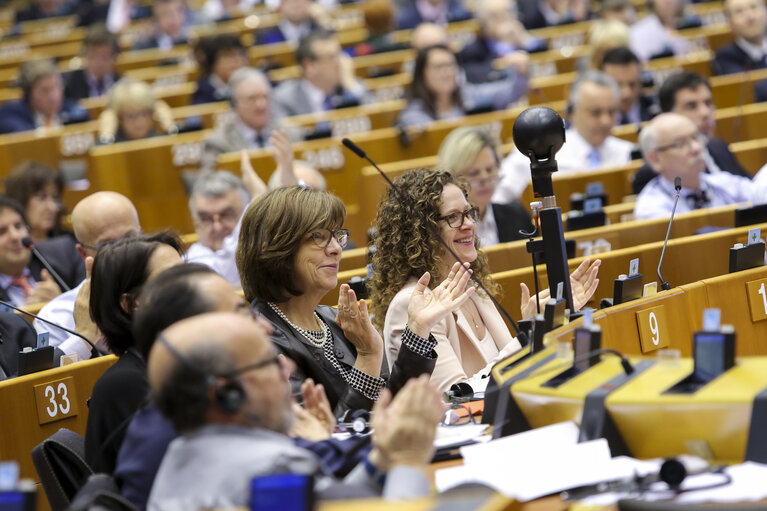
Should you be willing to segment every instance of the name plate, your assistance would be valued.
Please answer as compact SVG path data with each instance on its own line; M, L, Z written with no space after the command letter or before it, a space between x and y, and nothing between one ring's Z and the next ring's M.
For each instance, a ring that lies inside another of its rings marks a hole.
M752 322L761 321L767 319L767 278L746 282L746 290Z
M62 379L33 386L37 408L39 424L45 424L78 415L77 400L73 377L70 376Z
M667 319L664 304L635 313L639 330L641 349L643 353L645 353L669 346L669 330L667 324Z

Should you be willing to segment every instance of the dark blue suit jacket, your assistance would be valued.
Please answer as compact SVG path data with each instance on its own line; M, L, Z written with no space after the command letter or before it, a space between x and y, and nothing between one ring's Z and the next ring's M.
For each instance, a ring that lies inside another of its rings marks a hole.
M37 336L35 331L31 324L22 316L11 312L0 312L0 366L5 374L9 377L17 376L18 370L18 354L23 348L28 347L35 348L37 345Z
M197 82L197 88L192 97L191 104L200 104L220 101L228 99L228 96L221 94L211 82L210 82L208 77L204 77Z
M275 26L255 33L255 44L270 44L284 42L287 40L284 34L279 26ZM319 28L314 22L310 22L310 31L313 31Z
M399 13L397 20L397 29L413 29L421 23L431 21L423 18L413 2L410 6L402 8ZM453 0L448 0L447 13L447 19L448 23L467 20L472 18L471 13L462 6L461 2Z
M466 74L467 79L473 83L484 83L498 79L497 75L502 71L494 69L493 64L494 59L499 56L494 52L489 39L479 36L477 38L465 46L457 55L457 59ZM548 44L545 39L534 39L528 47L519 49L531 53L548 50Z
M736 73L758 69L762 69L767 67L767 58L763 58L758 61L752 60L744 50L734 43L731 43L720 48L716 53L711 65L713 74L720 75Z
M28 103L23 100L8 102L0 108L0 134L12 133L36 129L34 113ZM89 113L75 101L65 98L59 116L63 124L70 124L89 120Z

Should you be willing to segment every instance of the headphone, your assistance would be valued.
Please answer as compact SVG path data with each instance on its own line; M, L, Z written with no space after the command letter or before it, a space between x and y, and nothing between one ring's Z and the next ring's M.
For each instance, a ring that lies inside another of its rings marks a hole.
M185 367L203 377L206 382L206 386L210 389L214 389L214 402L219 411L228 415L233 415L239 412L245 403L246 395L245 391L240 381L226 376L210 374L202 370L194 364L185 356L180 353L167 339L162 333L158 333L158 339L177 360ZM223 379L225 383L220 383L218 379Z
M372 428L370 423L371 419L371 412L367 410L361 409L353 411L349 410L343 415L342 420L338 424L339 427L345 430L353 435L357 435L361 436L366 435L371 432Z

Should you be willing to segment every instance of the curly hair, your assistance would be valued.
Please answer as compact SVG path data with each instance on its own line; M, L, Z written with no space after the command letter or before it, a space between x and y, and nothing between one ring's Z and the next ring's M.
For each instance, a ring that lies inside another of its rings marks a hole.
M449 183L458 186L466 198L467 190L450 172L425 169L409 170L395 181L395 185L410 199L406 204L392 187L379 205L373 242L376 249L372 257L373 274L368 283L373 307L375 325L382 330L387 310L393 298L411 278L420 278L427 270L431 276L430 287L435 287L447 276L440 273L443 250L437 239L432 235L420 216L413 213L407 203L414 203L417 209L424 214L432 228L438 233L441 228L438 218L442 191ZM486 255L478 250L478 258L470 264L474 274L494 297L500 297L501 287L491 279ZM475 236L474 246L479 250L479 239Z

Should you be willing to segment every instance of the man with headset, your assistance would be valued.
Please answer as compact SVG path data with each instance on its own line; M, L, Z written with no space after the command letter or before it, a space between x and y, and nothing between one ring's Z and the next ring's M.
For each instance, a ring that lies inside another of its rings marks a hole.
M424 376L410 381L393 400L387 391L373 410L373 449L368 457L340 483L328 475L312 453L295 445L287 435L295 419L289 381L290 362L276 354L263 326L244 316L232 313L209 313L180 321L164 331L153 346L148 364L149 378L155 403L183 435L171 443L155 479L148 505L149 510L244 507L248 505L252 478L279 474L304 474L316 479L315 491L322 498L362 497L381 493L388 498L424 497L430 491L424 471L432 456L435 427L444 410L439 395Z

